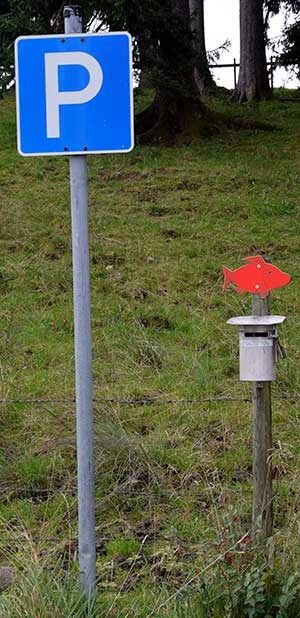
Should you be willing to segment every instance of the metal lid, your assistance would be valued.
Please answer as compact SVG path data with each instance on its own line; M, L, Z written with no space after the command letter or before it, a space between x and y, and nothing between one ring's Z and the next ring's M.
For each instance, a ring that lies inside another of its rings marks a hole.
M273 315L266 315L262 316L242 316L234 317L228 320L227 324L238 326L251 326L253 327L258 326L271 326L283 323L286 318L285 316Z

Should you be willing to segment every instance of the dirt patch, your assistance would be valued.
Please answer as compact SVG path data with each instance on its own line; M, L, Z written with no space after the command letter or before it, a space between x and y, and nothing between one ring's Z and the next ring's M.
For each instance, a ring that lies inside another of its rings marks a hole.
M108 265L119 265L124 263L125 259L124 257L117 254L115 252L103 253L99 252L101 253L94 254L92 257L92 262L95 266L99 264L107 266Z
M185 190L188 191L197 191L201 188L201 184L187 180L183 180L176 186L176 190L179 191Z
M232 481L235 482L244 482L248 480L252 477L252 464L246 464L248 465L241 466L236 468L232 476Z
M168 319L158 315L155 315L147 317L141 318L138 320L141 325L145 328L151 328L159 330L170 330L173 328L172 324Z
M172 209L168 208L169 207L164 207L157 205L153 206L151 206L149 213L150 216L157 217L162 217L170 215L173 213Z
M162 231L162 234L165 238L170 239L180 237L180 233L175 230L176 229L167 229Z

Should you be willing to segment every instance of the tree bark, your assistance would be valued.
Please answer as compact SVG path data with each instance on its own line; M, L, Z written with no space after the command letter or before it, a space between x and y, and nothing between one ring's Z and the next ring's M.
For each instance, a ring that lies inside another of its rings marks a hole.
M189 0L189 5L191 25L191 29L193 37L193 44L196 54L195 80L200 93L203 94L216 88L216 85L210 71L207 56L205 38L204 6L204 0Z
M139 54L139 69L140 73L139 82L139 86L142 88L153 88L153 78L151 68L151 61L149 64L149 55L152 60L155 54L155 47L149 30L143 29L137 37L138 46Z
M263 7L263 0L240 0L240 68L238 84L233 97L240 103L246 101L257 101L271 98L271 91L268 78L265 47L264 32Z
M160 73L160 78L157 86L155 99L150 107L137 117L135 122L136 134L140 137L140 141L144 143L161 143L172 144L179 140L191 142L193 138L203 132L207 133L208 116L206 108L200 98L199 91L195 80L194 71L195 67L190 20L189 0L169 0L167 11L170 23L165 21L162 25L159 35L159 44L158 48Z

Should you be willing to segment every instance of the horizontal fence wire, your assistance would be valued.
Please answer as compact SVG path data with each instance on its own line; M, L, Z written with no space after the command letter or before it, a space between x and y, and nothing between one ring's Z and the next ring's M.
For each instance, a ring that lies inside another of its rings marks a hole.
M296 62L282 61L278 58L272 55L271 60L270 60L266 62L266 65L272 67L273 69L292 66L297 66ZM240 62L235 59L234 60L234 61L230 63L210 63L208 67L214 69L219 68L229 68L240 67Z
M171 489L167 490L150 490L118 488L104 491L100 486L94 488L102 495L96 496L97 500L116 497L133 498L150 498L155 499L162 498L179 499L183 497L193 499L206 500L213 497L219 503L229 495L246 495L252 494L252 489L240 488L230 488L212 485L200 490ZM140 406L194 404L225 403L233 403L237 402L252 403L252 396L233 396L221 395L209 397L169 399L146 397L132 399L112 398L93 398L94 403ZM60 495L77 497L77 487L69 488L42 489L31 487L0 484L0 500L9 500L18 495L28 499L41 498L50 499ZM78 537L40 537L24 535L16 537L0 537L0 545L4 547L10 547L16 544L29 543L49 543L62 544L66 547L78 542ZM11 404L16 405L30 404L35 405L51 404L56 405L75 404L77 400L73 397L67 398L38 398L34 399L18 398L0 398L0 404L5 405ZM167 542L175 544L180 543L189 547L197 547L197 543L177 536L167 537L152 532L144 535L142 540L138 539L142 545L147 542ZM273 399L295 401L300 400L300 394L296 393L273 394ZM99 546L114 540L114 536L98 537L95 543ZM294 491L289 487L290 492L295 496L300 496L300 492ZM134 535L121 539L131 541ZM275 491L273 497L277 496ZM204 505L202 510L206 510Z
M100 487L95 486L95 491L101 492L103 497L125 496L128 497L165 497L178 498L183 497L200 498L204 499L214 494L219 496L229 494L248 494L253 492L250 489L238 488L229 488L212 486L200 491L179 490L173 489L161 491L126 490L120 489L104 490ZM0 486L0 491L2 494L0 492L0 500L5 498L4 493L27 494L32 498L45 495L46 496L69 495L77 495L77 488L53 489L44 489L15 486Z
M177 491L156 491L150 492L126 490L123 489L103 492L103 496L113 497L116 495L122 495L127 498L139 496L144 497L199 497L203 500L211 496L213 492L217 494L216 501L218 502L217 498L233 492L244 493L253 493L249 490L224 490L213 488L211 492L208 488L206 494L197 492ZM131 536L122 536L122 541L128 541L137 540L142 546L147 543L168 543L176 545L180 544L189 548L203 547L205 543L185 538L177 534L171 536L167 536L155 529L155 523L153 522L154 528L148 532L132 532ZM52 543L62 545L64 548L78 543L78 536L71 535L62 537L54 536L41 536L31 535L27 533L23 535L14 536L12 531L10 536L5 535L0 535L0 546L12 548L14 544L18 545L24 543L31 544ZM115 535L111 534L106 536L96 537L96 546L101 546L120 538L120 531L116 531ZM66 495L67 491L51 491L52 495L56 495L60 493ZM37 493L45 494L47 490L41 490ZM203 505L203 511L207 510ZM77 492L74 490L74 497Z
M174 490L157 491L124 489L104 490L96 486L95 491L100 490L102 495L96 498L96 502L100 499L111 498L118 496L122 496L127 499L134 498L150 498L154 499L162 497L171 499L184 498L195 498L200 500L199 509L201 506L203 500L202 511L207 512L205 501L213 496L219 505L222 501L226 505L226 497L230 494L251 494L252 490L242 489L226 489L219 487L209 487L202 491ZM42 489L32 489L24 487L4 486L0 487L0 492L2 492L2 501L11 499L9 492L12 494L19 494L30 499L42 498L46 499L56 497L59 495L65 496L70 495L76 498L77 494L77 488L52 490ZM78 542L78 537L71 536L61 537L47 537L31 535L25 533L24 536L0 536L0 546L5 547L26 543L31 544L51 543L63 545L64 547L73 545ZM134 538L143 545L147 542L158 543L167 542L176 545L180 544L195 548L204 544L189 539L185 539L176 534L170 537L162 534L158 531L152 530L148 533L134 533L129 537L122 537L122 541L130 541ZM115 540L115 536L108 536L96 538L96 545L101 546ZM120 532L115 533L119 536Z
M60 543L65 545L78 543L78 536L64 537L40 537L24 535L24 536L13 537L9 538L0 536L0 545L5 546L22 543L40 543L44 542L51 543ZM148 542L166 542L176 544L180 543L189 547L191 546L195 547L200 546L202 547L204 543L194 542L176 535L170 536L159 535L152 532L152 533L139 535L140 539L135 539L140 542L141 546ZM110 536L105 537L96 537L96 545L102 545L114 541L116 537ZM122 537L122 541L128 542L133 540L134 534L132 536Z
M166 399L146 397L144 398L129 399L107 398L93 398L93 403L101 403L136 406L159 405L191 404L206 403L211 403L252 402L252 397L250 396L241 397L223 396L211 396L213 397L195 398ZM18 398L14 399L4 398L0 398L0 403L5 405L12 404L16 405L29 404L37 405L42 404L75 404L76 402L75 398L56 399L44 398L32 399ZM293 394L285 393L287 394L273 394L271 399L282 400L287 400L296 401L300 399L300 394L297 393Z

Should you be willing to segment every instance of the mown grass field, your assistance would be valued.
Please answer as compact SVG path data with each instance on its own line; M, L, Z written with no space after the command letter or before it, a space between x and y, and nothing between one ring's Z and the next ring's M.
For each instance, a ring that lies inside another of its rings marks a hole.
M208 104L234 115L244 114L273 124L275 131L224 131L181 148L136 147L129 155L89 157L90 235L96 471L98 601L95 616L121 618L212 616L272 616L293 618L300 615L299 522L299 431L300 399L281 399L277 396L300 393L300 232L300 102L284 101L282 92L274 102L239 108L220 100ZM14 565L19 573L16 583L0 600L0 616L85 616L76 595L76 469L71 234L67 158L21 158L16 151L14 100L0 101L0 219L0 396L1 400L0 477L0 551L2 563ZM251 385L238 382L238 334L225 322L233 316L251 313L251 295L240 296L232 289L223 293L222 265L237 269L245 256L266 253L274 264L293 276L289 286L271 294L272 311L288 318L281 331L288 358L278 366L278 378L273 388L274 535L265 546L239 542L251 530L251 402ZM44 400L39 403L8 403L12 400ZM242 401L217 400L228 396Z

